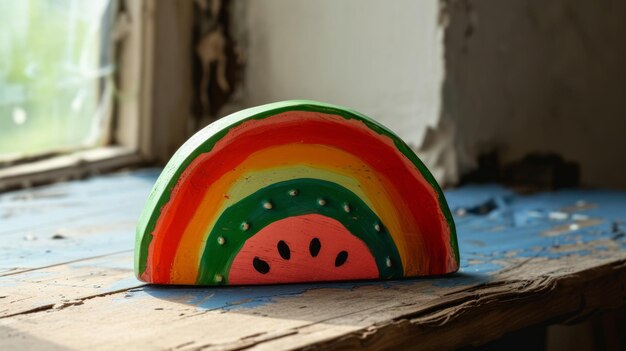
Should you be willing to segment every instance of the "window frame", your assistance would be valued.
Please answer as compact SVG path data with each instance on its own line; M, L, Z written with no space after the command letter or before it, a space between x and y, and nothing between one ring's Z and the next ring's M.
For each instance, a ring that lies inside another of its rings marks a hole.
M114 98L111 104L112 128L108 131L110 144L98 147L21 160L17 163L0 169L0 191L4 191L19 188L83 177L90 174L106 172L121 168L134 166L151 161L158 157L154 151L155 141L152 137L152 129L157 123L152 115L153 91L153 79L155 55L154 39L156 4L156 0L120 0L119 7L112 28L112 38L117 70L115 79L119 96L131 97L127 99Z

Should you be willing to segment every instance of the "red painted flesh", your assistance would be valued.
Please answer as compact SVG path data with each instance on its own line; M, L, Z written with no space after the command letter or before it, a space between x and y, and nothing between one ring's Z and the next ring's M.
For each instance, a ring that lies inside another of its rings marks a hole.
M253 284L291 283L321 281L377 279L379 274L374 258L364 242L350 233L341 223L331 218L316 214L310 214L301 216L289 217L272 223L247 240L232 263L228 278L228 284L238 285ZM253 262L256 257L269 264L269 272L261 273L254 268ZM277 247L280 240L285 242L289 249L290 254L288 259L282 258ZM314 237L318 239L321 245L317 256L313 257L310 250L310 244ZM335 265L337 255L342 251L347 251L347 260L339 266Z
M216 180L241 163L254 152L273 146L297 143L326 145L346 151L358 157L375 169L402 196L402 200L416 219L422 236L422 246L428 248L428 252L415 253L425 258L422 274L447 274L447 263L452 252L449 245L449 229L438 202L437 194L408 159L396 149L391 139L373 132L362 121L348 120L336 115L301 111L290 111L259 120L249 120L234 128L214 146L212 151L197 156L183 173L171 193L169 202L164 205L157 221L150 246L146 272L149 281L156 283L168 283L173 261L181 236L208 188Z

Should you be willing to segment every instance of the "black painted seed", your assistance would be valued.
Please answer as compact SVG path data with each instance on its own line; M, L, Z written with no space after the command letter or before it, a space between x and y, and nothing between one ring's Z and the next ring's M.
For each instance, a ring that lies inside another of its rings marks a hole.
M312 257L316 257L319 253L321 248L321 244L319 239L317 238L313 238L310 243L309 248L310 253Z
M289 260L290 258L290 249L288 245L282 240L280 240L277 245L277 248L280 255L284 260Z
M344 264L347 260L348 256L348 252L346 251L342 251L338 253L335 260L335 266L338 267Z
M253 265L256 270L260 273L262 274L266 274L270 271L270 267L268 263L265 261L257 257L255 257L253 261Z

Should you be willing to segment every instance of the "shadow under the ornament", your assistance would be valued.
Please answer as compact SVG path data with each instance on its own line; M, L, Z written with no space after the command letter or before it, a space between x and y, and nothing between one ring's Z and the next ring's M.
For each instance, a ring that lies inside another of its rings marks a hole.
M267 317L317 321L324 312L340 304L342 309L348 308L357 312L378 306L391 305L401 305L405 301L415 301L417 297L425 303L450 293L483 284L490 280L490 276L483 273L474 273L458 272L454 274L437 277L382 281L358 281L242 286L170 286L148 285L132 291L133 297L147 297L161 299L171 303L184 304L194 308L196 312L217 311L256 315Z

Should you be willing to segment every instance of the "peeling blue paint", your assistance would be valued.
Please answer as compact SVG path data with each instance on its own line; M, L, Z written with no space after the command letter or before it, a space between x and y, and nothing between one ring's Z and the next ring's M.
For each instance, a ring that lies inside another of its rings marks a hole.
M445 192L449 205L454 212L461 252L461 270L456 274L442 277L381 282L356 282L243 287L197 288L148 286L132 293L132 297L149 297L178 302L194 306L199 310L232 310L259 307L283 298L298 296L315 289L357 289L368 286L390 289L419 283L423 291L435 293L437 288L470 286L488 282L494 274L504 268L496 262L512 258L525 259L533 257L556 259L569 255L584 257L609 248L604 244L599 244L591 251L589 243L600 240L615 240L624 248L626 244L623 236L615 239L615 222L626 223L626 193L611 191L571 190L523 196L499 186L467 186ZM602 219L598 224L567 231L553 236L542 235L546 231L562 226L580 222L574 219L575 214L579 218ZM465 210L478 207L487 202L491 202L490 211L482 215L474 214Z
M614 222L624 222L626 218L626 193L617 191L597 190L568 190L524 196L515 194L508 190L497 186L467 186L447 192L446 196L455 214L463 267L471 271L486 273L497 272L501 267L489 262L505 258L512 253L514 258L543 257L553 259L569 255L587 256L594 252L586 245L575 245L594 242L601 239L614 240ZM565 231L557 236L547 236L541 234L558 226L574 224L575 229L579 222L575 218L601 219L600 223L586 227ZM468 214L459 216L463 208L475 207L486 201L494 201L497 205L496 209L483 216ZM607 250L606 246L599 245L596 250ZM567 250L558 250L565 245L572 246ZM618 239L624 249L626 241ZM473 261L484 262L479 264L468 264ZM576 218L574 214L585 214ZM550 216L556 212L560 216Z
M456 222L461 258L461 270L457 274L441 277L381 282L377 281L244 287L195 288L147 286L130 290L116 300L121 303L140 298L162 299L192 306L199 310L229 310L258 307L286 298L298 296L315 289L359 289L369 287L385 289L393 296L393 290L419 284L420 291L436 293L439 288L470 286L487 282L502 268L498 261L536 257L555 259L574 254L582 260L589 256L600 257L616 247L626 250L626 192L602 190L568 190L530 195L520 195L498 185L466 186L450 190L445 193ZM149 170L100 177L0 195L0 271L18 267L41 267L126 250L132 250L134 238L132 227L160 170ZM130 275L108 286L103 286L101 291L117 291L142 284ZM131 269L132 262L102 259L96 266L117 269ZM60 227L71 233L59 241L51 238ZM551 236L543 235L547 231L573 224L577 225ZM75 262L69 266L84 268L95 264L91 261ZM20 283L7 276L0 280L3 286ZM46 275L35 272L19 276L33 278ZM79 232L84 228L101 228L101 230L88 233ZM585 226L588 219L600 220L597 224ZM36 240L25 240L25 235L32 235ZM115 226L124 221L131 224Z

